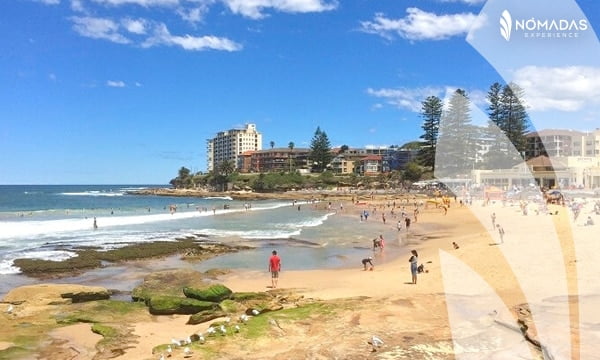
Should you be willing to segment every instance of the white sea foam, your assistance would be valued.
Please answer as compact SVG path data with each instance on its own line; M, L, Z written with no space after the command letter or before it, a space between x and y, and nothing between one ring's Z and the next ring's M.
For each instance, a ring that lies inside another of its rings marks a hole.
M84 231L93 231L93 218L90 217L86 219L78 218L73 218L54 220L46 220L0 221L0 240L3 240L35 237L40 238L76 232L85 232L81 235L89 234ZM163 221L169 221L187 219L198 217L214 216L212 211L203 212L193 211L181 211L183 212L138 215L116 216L97 216L96 219L99 233L102 229L130 225L134 225L155 223ZM271 205L254 207L250 210L256 211L273 209L287 205L289 204L276 203ZM225 210L215 210L215 215L220 215L239 212L243 212L245 209L227 209Z
M218 229L206 228L198 230L198 233L211 236L220 237L238 237L246 239L269 239L288 238L300 235L302 229L288 230L230 230Z
M122 196L125 194L122 192L114 192L92 191L86 191L84 192L68 192L58 193L58 195L71 196L102 196L111 197L118 196Z
M204 197L204 199L211 200L232 200L234 199L229 196L215 196L211 197Z
M13 261L19 258L38 259L56 261L62 261L77 255L73 252L61 250L48 250L38 249L36 250L27 250L6 254L0 261L0 275L20 273L19 269L13 265Z

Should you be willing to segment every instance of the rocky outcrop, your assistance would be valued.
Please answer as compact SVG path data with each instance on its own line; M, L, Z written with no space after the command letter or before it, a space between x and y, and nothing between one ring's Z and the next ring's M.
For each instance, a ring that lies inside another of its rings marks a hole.
M133 301L143 301L147 303L154 296L178 296L183 297L183 288L188 287L203 287L207 285L203 282L203 274L194 270L182 269L168 270L151 273L145 277L143 283L133 289L132 294Z
M13 289L4 297L3 302L19 305L22 304L39 306L48 305L64 304L109 299L111 294L109 290L103 287L89 286L70 284L40 284L24 286Z
M189 319L187 323L187 324L194 325L198 324L215 319L217 318L226 316L226 313L219 311L206 310L192 315Z
M218 304L213 302L202 301L194 299L170 296L155 296L150 299L149 304L149 312L154 315L167 315L178 314L189 315L198 313L202 311L218 309Z
M231 297L233 293L232 290L221 284L213 284L215 285L210 285L199 288L197 287L184 287L183 292L186 297L204 301L216 302L220 302Z

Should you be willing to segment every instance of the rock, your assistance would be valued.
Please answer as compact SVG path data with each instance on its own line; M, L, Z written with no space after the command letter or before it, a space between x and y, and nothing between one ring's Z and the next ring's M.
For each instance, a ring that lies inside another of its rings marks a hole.
M264 301L269 301L273 298L270 294L263 292L237 292L233 294L232 299L239 302L249 301L253 300Z
M185 296L191 298L204 301L216 302L220 302L231 297L233 293L232 290L221 284L215 284L200 288L196 287L186 287L182 290Z
M108 299L110 296L110 291L102 287L78 285L74 284L39 284L37 285L29 285L16 288L12 290L4 297L3 302L41 306L46 305L54 305Z
M256 316L255 312L254 310L258 311L259 314L263 314L269 312L281 310L283 309L283 306L277 303L269 303L271 304L267 304L260 306L249 308L245 311L246 315L252 315Z
M198 324L215 319L217 318L226 316L225 312L219 311L205 310L190 316L190 317L187 323L187 324L194 325Z
M198 313L205 310L214 310L218 309L218 304L213 302L202 301L194 299L171 296L153 296L149 302L149 310L152 315L163 315L180 314L189 315Z
M202 273L193 270L185 269L179 269L175 270L168 270L151 273L145 277L143 283L133 289L132 294L133 301L145 301L146 303L154 296L181 296L183 293L183 288L192 286L195 287L206 286L204 282Z
M228 299L222 301L219 305L220 309L224 312L229 313L233 313L238 312L241 308L242 305L232 300Z

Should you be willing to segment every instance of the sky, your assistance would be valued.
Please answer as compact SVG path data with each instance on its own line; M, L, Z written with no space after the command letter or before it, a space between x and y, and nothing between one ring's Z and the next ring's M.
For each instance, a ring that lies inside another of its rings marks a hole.
M255 123L263 136L263 149L273 140L276 147L286 147L291 140L298 147L308 147L317 126L326 132L333 146L399 145L418 139L422 133L421 102L430 94L444 98L458 88L465 89L473 103L474 120L485 121L485 96L492 82L515 82L525 89L527 109L535 129L568 128L587 131L600 127L600 51L595 30L600 28L600 3L591 0L215 0L0 0L0 138L0 184L167 184L183 165L193 171L206 171L206 141L220 131ZM535 34L544 33L552 22L563 38L535 38ZM512 38L500 29L504 10L508 10ZM529 29L517 26L535 18Z

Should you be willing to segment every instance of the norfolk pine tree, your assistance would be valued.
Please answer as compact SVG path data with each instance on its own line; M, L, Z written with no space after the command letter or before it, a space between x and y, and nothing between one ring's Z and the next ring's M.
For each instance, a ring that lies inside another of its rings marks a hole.
M418 156L418 161L421 165L433 169L435 164L435 152L439 129L441 115L442 117L443 105L442 100L435 96L429 96L426 100L422 102L421 116L423 120L422 128L425 132L420 137L423 141Z
M318 172L322 172L325 168L331 161L333 157L331 153L331 146L327 134L318 127L317 128L311 142L310 150L310 154L309 158L313 161L315 167Z

